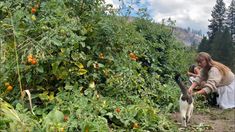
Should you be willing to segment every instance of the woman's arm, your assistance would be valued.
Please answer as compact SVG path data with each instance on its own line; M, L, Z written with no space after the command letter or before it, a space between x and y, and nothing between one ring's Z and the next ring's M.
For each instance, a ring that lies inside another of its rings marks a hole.
M205 90L203 89L201 89L201 90L194 93L194 95L198 94L205 95L207 94Z
M193 90L197 85L198 87L198 83L197 82L193 82L191 86L189 87L188 92L189 93L191 94Z
M205 83L203 87L202 86L203 90L207 93L206 94L213 92L215 92L217 88L217 87L220 83L223 77L223 76L217 68L213 67L212 67L208 73L208 78Z

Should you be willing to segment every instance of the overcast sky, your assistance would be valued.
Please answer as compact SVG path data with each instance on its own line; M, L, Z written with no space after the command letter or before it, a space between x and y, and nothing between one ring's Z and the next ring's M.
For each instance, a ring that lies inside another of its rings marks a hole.
M202 30L203 33L206 33L208 30L209 21L207 20L211 19L211 12L214 6L215 6L216 0L139 0L140 4L138 6L134 6L134 7L137 11L139 7L146 7L148 10L148 12L153 19L157 22L161 22L163 18L164 19L168 19L169 17L173 20L176 20L176 26L182 27L185 28L189 27L192 29L198 30ZM119 7L120 2L118 1L120 0L105 0L107 4L108 3L113 4L115 8ZM227 8L230 4L232 0L224 0ZM136 0L131 0L134 1Z

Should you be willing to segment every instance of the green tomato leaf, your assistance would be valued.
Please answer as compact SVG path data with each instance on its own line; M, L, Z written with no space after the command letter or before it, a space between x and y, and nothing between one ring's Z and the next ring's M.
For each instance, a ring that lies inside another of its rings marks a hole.
M83 75L87 73L87 70L85 69L79 69L79 75Z

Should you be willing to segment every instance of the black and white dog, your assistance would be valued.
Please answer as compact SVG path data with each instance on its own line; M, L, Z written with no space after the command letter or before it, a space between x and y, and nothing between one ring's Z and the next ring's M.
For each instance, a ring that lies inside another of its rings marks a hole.
M175 80L176 82L179 86L181 90L181 95L179 100L180 112L180 113L182 124L183 127L187 127L187 123L188 123L192 115L194 106L193 103L193 99L192 95L189 95L187 91L187 89L184 84L183 84L181 79L180 74L176 74L175 76Z

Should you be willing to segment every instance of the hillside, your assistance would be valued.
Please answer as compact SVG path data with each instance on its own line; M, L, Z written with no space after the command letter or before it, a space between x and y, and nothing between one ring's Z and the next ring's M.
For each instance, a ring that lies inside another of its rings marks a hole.
M201 34L201 31L197 31L192 29L192 30L185 29L180 27L174 27L173 34L175 36L177 40L182 42L187 46L189 46L193 44L199 45L199 44L201 41L203 37ZM138 18L134 17L130 17L129 15L128 20L128 22L132 22L136 19Z
M174 32L173 32L175 37L180 41L183 41L181 42L185 43L185 45L189 46L193 44L194 44L198 45L201 41L203 37L203 36L190 31L186 31L188 30L182 28L176 27L175 29L174 27Z

